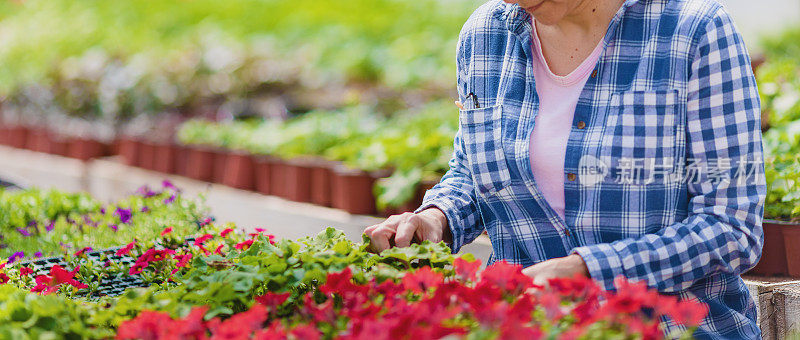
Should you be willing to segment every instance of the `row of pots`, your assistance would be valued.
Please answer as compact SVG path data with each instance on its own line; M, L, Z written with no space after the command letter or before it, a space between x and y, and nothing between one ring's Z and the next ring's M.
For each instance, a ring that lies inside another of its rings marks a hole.
M772 220L766 220L763 222L764 234L764 246L762 252L762 256L759 262L749 273L758 275L769 276L787 276L795 278L800 278L800 223L796 223Z
M176 174L202 181L213 182L239 189L256 191L263 194L277 196L291 201L311 203L344 210L352 214L391 214L403 211L411 211L420 205L425 191L436 183L426 183L420 186L413 200L398 208L377 212L373 188L376 180L391 175L388 171L367 172L349 168L339 163L315 158L307 158L287 160L275 157L202 146L160 143L132 138L120 138L119 143L119 153L125 164L165 173Z
M112 146L106 143L91 138L62 136L45 129L22 126L0 126L0 145L5 145L17 148L52 154L79 159L84 161L95 158L106 156L113 153Z

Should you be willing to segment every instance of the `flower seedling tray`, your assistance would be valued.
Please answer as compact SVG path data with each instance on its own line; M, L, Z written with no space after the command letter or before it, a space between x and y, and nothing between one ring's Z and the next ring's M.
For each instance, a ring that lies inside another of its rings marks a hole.
M96 297L108 296L112 297L120 295L129 288L142 287L148 287L138 275L129 275L125 273L119 273L113 276L104 278L97 290L88 295L88 291L82 291L77 294L78 297ZM103 263L109 261L122 267L128 267L135 263L136 259L129 256L117 256L116 252L123 247L116 247L99 250L88 251L84 253L88 260L98 263ZM74 268L67 268L67 264L63 256L59 257L50 257L19 262L23 266L27 266L33 270L32 277L49 274L52 267L58 264L68 270L72 270ZM185 237L185 243L194 242L195 237Z

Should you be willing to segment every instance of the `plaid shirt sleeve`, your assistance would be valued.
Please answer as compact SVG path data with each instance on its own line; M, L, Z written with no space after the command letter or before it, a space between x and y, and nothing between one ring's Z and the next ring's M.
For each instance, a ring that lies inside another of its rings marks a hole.
M436 186L426 192L422 206L415 211L419 212L432 207L438 208L446 215L453 238L451 245L452 253L457 253L462 246L475 240L483 231L484 227L481 222L481 216L477 206L473 179L469 169L462 139L462 132L459 128L454 140L454 152L449 164L450 169ZM465 103L466 97L462 90L466 81L465 69L466 71L464 52L464 33L458 43L457 59L459 99Z
M719 9L699 31L688 86L687 121L687 158L708 164L720 159L731 159L730 180L716 181L708 177L708 171L702 171L698 180L687 184L689 196L689 216L682 221L668 226L655 233L633 238L575 248L572 252L578 254L584 259L591 275L607 289L612 289L615 277L622 275L630 279L639 280L662 292L675 292L687 289L697 281L719 273L739 275L754 266L759 260L763 243L762 221L764 200L766 189L764 176L760 126L760 102L748 55L741 37L724 9ZM745 181L734 180L736 173L756 173Z

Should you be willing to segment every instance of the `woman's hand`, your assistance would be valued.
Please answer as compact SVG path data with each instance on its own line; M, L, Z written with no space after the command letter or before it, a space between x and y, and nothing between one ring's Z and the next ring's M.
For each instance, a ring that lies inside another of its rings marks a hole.
M565 257L550 259L528 267L523 269L524 274L533 278L534 284L546 286L549 280L555 278L560 278L564 277L569 278L579 275L589 277L588 269L584 261L580 255L574 254Z
M452 238L447 219L443 212L436 208L430 208L417 213L408 212L398 215L391 216L382 223L368 227L364 232L371 240L371 250L378 253L393 246L402 247L407 247L413 242L419 242L427 240L434 242L444 241L449 243Z

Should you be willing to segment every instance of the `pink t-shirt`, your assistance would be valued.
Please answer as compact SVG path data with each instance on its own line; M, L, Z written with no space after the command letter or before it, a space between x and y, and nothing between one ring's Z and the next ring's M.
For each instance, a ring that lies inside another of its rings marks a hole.
M539 111L535 119L535 125L530 137L530 161L533 175L536 181L538 188L550 206L563 218L565 205L564 192L564 164L567 145L578 100L585 84L594 68L602 52L602 40L587 59L582 62L576 69L566 76L558 76L551 72L543 55L537 32L533 23L533 69L536 85L536 90L539 97Z

